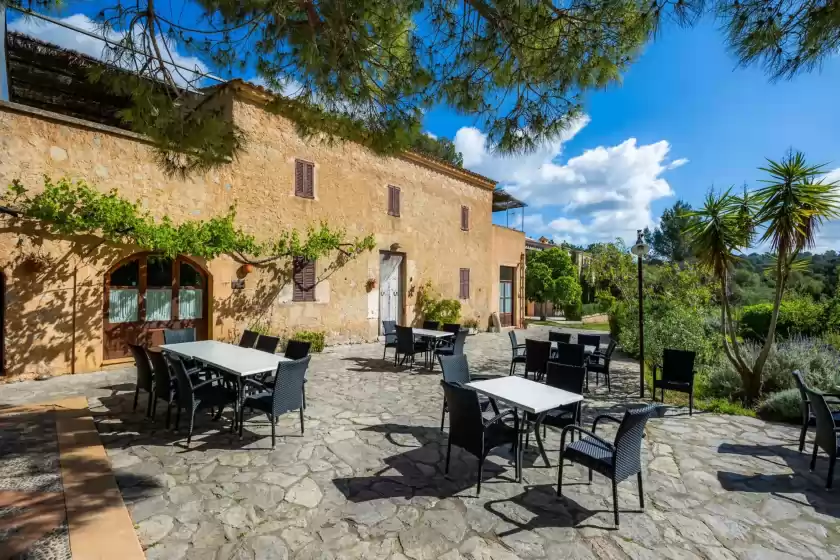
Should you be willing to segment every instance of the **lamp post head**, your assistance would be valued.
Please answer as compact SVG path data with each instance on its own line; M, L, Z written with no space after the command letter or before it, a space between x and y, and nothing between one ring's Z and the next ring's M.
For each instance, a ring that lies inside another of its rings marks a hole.
M631 249L632 254L640 258L646 255L649 251L649 245L645 243L643 237L641 228L637 232L637 239L635 245Z

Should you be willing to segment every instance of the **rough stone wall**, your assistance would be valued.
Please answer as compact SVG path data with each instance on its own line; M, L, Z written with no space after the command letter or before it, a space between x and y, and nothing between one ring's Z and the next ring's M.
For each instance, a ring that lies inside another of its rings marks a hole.
M34 191L43 184L43 176L83 178L105 190L116 188L128 199L137 199L157 217L168 215L175 221L210 218L237 204L237 223L263 240L287 228L303 229L320 221L347 229L349 236L375 234L378 249L330 272L331 258L319 261L315 303L294 303L285 265L259 268L245 277L245 290L232 290L232 283L239 275L239 265L225 256L204 264L211 278L210 333L215 339L233 339L252 322L265 322L280 335L304 328L326 331L329 343L368 340L378 336L378 291L367 292L366 280L379 277L379 252L397 244L406 257L405 321L413 322L417 286L429 279L445 297L458 298L459 268L471 269L471 299L463 301L462 317L477 317L482 323L499 304L492 296L499 269L492 257L491 191L399 158L379 156L354 143L327 144L300 139L289 121L252 104L236 100L232 109L236 123L249 135L246 150L237 160L217 170L185 178L168 176L155 164L150 146L132 137L93 127L69 124L0 105L0 187L17 178ZM0 221L0 265L6 277L5 358L7 375L94 371L102 365L104 273L133 249L96 246L95 239L69 240L52 238L28 226L12 226L5 220ZM298 157L315 163L315 199L311 200L294 197L294 160ZM401 218L387 215L387 185L399 185L402 195ZM460 205L470 206L470 230L464 233L460 227Z
M521 328L525 326L520 323L524 304L524 289L522 293L523 295L520 299L520 274L521 260L525 250L525 236L524 232L519 231L496 225L492 225L492 232L493 245L492 254L494 265L494 282L491 288L491 299L493 303L493 310L499 312L499 297L500 267L504 266L514 268L513 296L513 316L514 326Z

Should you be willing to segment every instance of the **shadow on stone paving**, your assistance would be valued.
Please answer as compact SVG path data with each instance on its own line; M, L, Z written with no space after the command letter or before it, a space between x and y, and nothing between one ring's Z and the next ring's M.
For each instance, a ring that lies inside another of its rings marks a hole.
M791 474L766 474L748 475L720 470L717 475L722 487L727 491L765 493L801 506L811 506L818 513L840 518L840 494L824 489L827 466L825 458L818 458L817 467L813 473L809 472L810 462L810 453L803 453L780 445L772 446L733 444L721 444L718 449L718 453L743 455L764 460L772 464L777 468L785 465L795 472ZM806 502L798 498L803 496Z
M367 427L365 431L384 433L388 441L397 447L412 447L407 451L384 459L385 467L371 476L333 479L334 486L350 501L357 502L393 497L410 498L421 496L446 498L462 494L466 490L476 488L478 469L478 459L456 447L452 446L449 475L444 475L446 452L446 435L435 428L386 424ZM514 482L512 458L505 447L499 447L490 455L484 465L482 485L492 484L494 478L499 477L508 482ZM511 463L507 469L493 461L500 459Z
M524 531L531 531L542 528L558 528L571 527L578 528L591 527L609 530L614 530L615 526L587 525L583 523L602 511L588 509L566 495L558 497L556 493L556 486L545 484L543 485L526 486L522 493L510 498L491 500L484 504L484 508L489 512L515 527L496 535L500 538ZM534 517L524 524L517 518L506 515L505 510L510 511L509 504L515 504L533 513ZM582 483L564 483L564 487L572 487ZM613 510L602 510L609 513Z
M148 394L141 393L136 412L133 410L134 386L130 386L132 392L123 392L125 384L99 388L115 392L111 396L98 398L99 405L91 409L103 446L107 449L144 445L175 446L179 453L199 452L211 449L238 450L250 445L255 439L263 439L264 435L256 433L246 428L241 439L237 433L230 432L234 413L230 407L225 408L223 415L216 420L209 410L196 412L190 448L185 447L189 422L187 410L181 412L180 430L175 430L176 411L174 406L171 415L171 428L166 430L165 423L166 402L162 400L158 402L158 410L155 418L149 419L145 417ZM253 420L246 413L246 421L253 425ZM277 435L290 435L282 432ZM267 418L264 425L269 426Z

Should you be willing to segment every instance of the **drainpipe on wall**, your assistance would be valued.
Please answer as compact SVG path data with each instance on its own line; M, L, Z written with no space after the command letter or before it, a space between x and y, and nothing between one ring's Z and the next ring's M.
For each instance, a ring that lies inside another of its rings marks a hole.
M8 70L6 58L6 7L2 0L0 0L0 101L9 101L8 74Z

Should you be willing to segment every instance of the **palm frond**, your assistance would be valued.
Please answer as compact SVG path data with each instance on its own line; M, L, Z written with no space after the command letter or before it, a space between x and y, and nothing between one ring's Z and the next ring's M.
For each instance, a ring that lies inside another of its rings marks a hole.
M715 278L724 278L739 258L736 252L747 246L747 235L739 218L742 207L742 198L731 195L731 188L722 193L717 194L713 191L708 191L702 209L688 213L698 219L691 223L686 230L691 244L699 258L699 263L711 270Z

